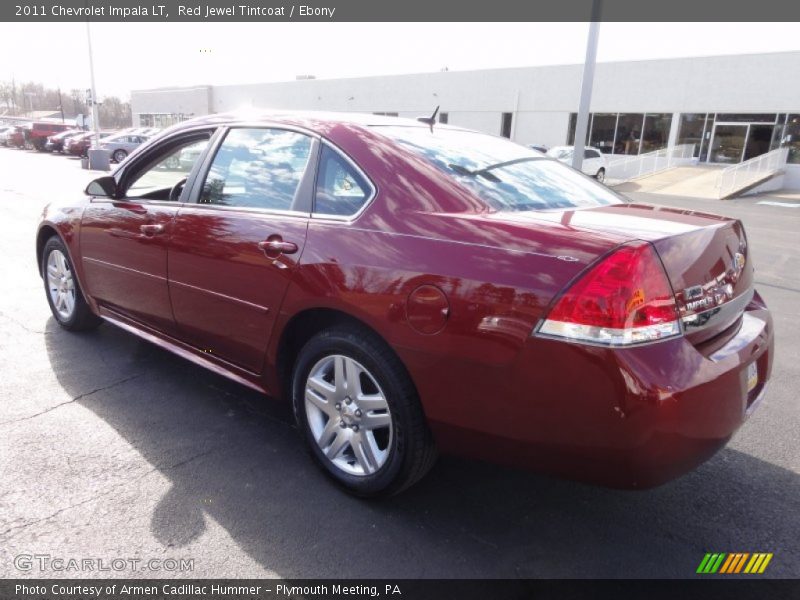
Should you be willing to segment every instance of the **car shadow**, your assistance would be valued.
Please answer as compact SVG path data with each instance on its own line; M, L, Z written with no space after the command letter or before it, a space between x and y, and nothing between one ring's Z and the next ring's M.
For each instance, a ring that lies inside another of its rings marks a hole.
M658 489L635 492L609 490L444 456L425 480L401 495L381 501L356 500L334 486L306 455L287 404L266 398L109 325L87 334L66 333L50 318L45 337L50 364L66 392L108 424L172 483L169 491L157 503L151 518L151 534L165 546L181 547L204 534L206 514L223 527L242 550L260 564L284 577L487 577L692 577L705 552L774 552L767 576L797 577L800 482L796 474L732 449L725 449L693 473Z

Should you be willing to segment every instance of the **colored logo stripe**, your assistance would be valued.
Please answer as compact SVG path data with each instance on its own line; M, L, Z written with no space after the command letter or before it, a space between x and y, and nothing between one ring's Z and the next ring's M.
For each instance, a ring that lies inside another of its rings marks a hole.
M746 573L763 573L773 556L773 553L758 553L753 555L750 561L744 571Z
M737 574L741 573L750 574L760 574L764 572L767 566L773 557L773 553L706 553L703 559L697 569L697 574Z
M726 555L725 553L707 553L697 570L697 573L716 573Z

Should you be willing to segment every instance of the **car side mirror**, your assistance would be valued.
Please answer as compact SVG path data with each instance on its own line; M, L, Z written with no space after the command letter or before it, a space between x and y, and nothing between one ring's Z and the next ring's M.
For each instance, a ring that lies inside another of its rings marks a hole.
M117 197L117 186L114 177L110 176L103 176L89 183L85 190L85 194L92 196L115 198Z

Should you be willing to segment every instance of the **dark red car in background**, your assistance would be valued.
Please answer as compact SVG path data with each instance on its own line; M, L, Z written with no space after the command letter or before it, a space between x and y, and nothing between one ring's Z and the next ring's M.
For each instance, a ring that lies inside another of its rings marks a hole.
M64 149L65 142L70 138L76 137L85 133L83 130L74 129L70 129L65 131L49 136L45 145L45 150L52 152L62 152Z
M24 148L26 140L25 135L25 126L18 125L13 127L13 131L7 134L6 138L6 142L8 147Z
M88 329L105 320L254 389L292 401L299 428L322 469L350 491L365 496L398 492L425 475L439 450L528 467L607 485L639 488L659 484L694 468L725 444L762 398L772 365L773 329L770 313L755 289L750 251L741 222L724 217L630 202L565 165L502 138L425 123L378 117L272 114L258 118L217 115L180 123L139 148L112 174L89 184L86 197L47 207L36 238L37 259L53 315L67 329Z
M24 130L26 146L37 151L45 151L45 146L49 136L68 130L71 127L62 123L38 122L34 122L25 126Z
M93 139L101 140L111 135L113 132L100 132L96 135L92 132L84 132L84 133L68 138L64 141L63 152L73 156L83 157L87 156L89 148L91 148Z

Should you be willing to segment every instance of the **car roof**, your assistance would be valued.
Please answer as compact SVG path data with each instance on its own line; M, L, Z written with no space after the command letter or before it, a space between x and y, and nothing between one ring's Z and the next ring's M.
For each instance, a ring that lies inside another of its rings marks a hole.
M382 126L427 127L430 126L415 119L398 117L390 117L365 113L355 113L316 111L258 110L242 110L208 115L194 118L170 127L168 131L177 131L205 125L223 125L240 122L250 122L281 123L299 126L304 126L313 129L317 126L334 123L349 124L363 127ZM436 123L434 127L456 130L464 129Z

